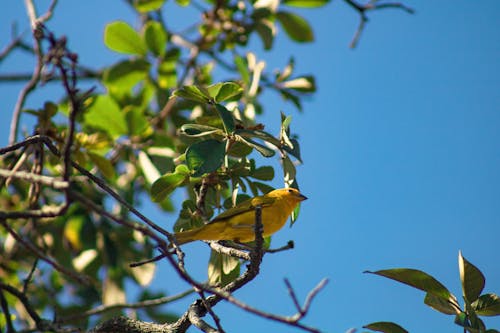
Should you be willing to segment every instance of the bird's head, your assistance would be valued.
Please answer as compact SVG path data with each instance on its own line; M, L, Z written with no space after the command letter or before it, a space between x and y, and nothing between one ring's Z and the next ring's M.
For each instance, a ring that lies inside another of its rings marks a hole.
M307 197L300 193L297 189L293 188L284 188L282 189L277 189L272 191L268 193L269 196L276 197L281 199L285 199L297 203L303 201L307 199Z

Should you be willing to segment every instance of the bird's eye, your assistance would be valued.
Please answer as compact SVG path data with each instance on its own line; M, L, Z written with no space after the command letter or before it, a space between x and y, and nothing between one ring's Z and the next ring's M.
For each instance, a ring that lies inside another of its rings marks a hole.
M289 194L290 193L291 193L295 192L291 189L288 189Z

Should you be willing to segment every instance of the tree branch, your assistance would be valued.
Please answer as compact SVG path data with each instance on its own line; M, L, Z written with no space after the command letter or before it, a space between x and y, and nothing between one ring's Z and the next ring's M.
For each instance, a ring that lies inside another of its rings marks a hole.
M372 0L365 4L361 4L353 0L344 0L349 6L359 13L359 23L355 33L352 39L350 44L350 48L355 48L357 45L367 22L368 22L367 12L376 10L385 9L390 9L390 8L403 10L410 14L414 14L415 10L401 3L397 2L381 3L379 4L377 0Z
M58 323L65 323L84 318L100 314L119 309L138 309L157 306L173 302L181 299L193 293L195 289L189 289L185 291L173 296L169 296L161 297L154 299L146 300L133 303L119 303L111 305L102 305L90 310L84 312L79 314L76 314L64 317L57 320Z

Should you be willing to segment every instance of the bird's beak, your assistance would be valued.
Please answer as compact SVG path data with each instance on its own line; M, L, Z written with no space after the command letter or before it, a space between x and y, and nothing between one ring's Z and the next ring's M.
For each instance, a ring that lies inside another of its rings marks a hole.
M301 194L299 194L299 201L303 201L308 199L305 195Z

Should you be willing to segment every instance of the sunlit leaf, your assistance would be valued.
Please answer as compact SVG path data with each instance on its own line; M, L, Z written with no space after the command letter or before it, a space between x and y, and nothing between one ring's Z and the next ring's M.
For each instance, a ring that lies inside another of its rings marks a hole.
M487 316L496 316L500 315L500 298L495 294L485 294L480 296L476 301L472 303L472 306L475 310L478 315Z
M109 179L114 177L115 175L115 170L113 165L110 159L106 158L106 157L99 154L88 151L87 154L88 155L90 159L99 170L104 176L104 177Z
M173 95L198 102L205 103L209 103L210 101L210 96L204 91L200 87L193 85L189 86L185 86L174 91Z
M485 283L485 279L483 275L479 269L469 262L462 256L461 252L459 252L459 266L460 278L464 297L470 302L473 302L478 299L484 287Z
M330 2L332 0L282 0L282 4L295 7L310 8L322 7L323 6Z
M84 120L85 124L104 131L108 133L112 138L116 138L127 133L127 126L124 114L120 109L119 105L108 95L101 95L96 97L94 102L89 107L84 116Z
M103 82L110 91L112 93L120 96L131 92L132 88L147 77L150 65L145 59L137 59L135 60L128 60L120 62L105 70L103 77Z
M232 99L241 94L243 90L239 84L232 82L222 82L207 86L207 90L210 96L214 101L218 103Z
M221 129L214 127L205 125L197 124L183 124L180 129L182 134L192 137L200 137L214 134L222 136L224 135L224 133Z
M159 177L160 179L160 174L158 170L147 154L143 151L139 151L138 155L138 159L139 165L146 180L149 184L153 184Z
M144 35L144 39L147 47L154 55L158 56L162 56L166 53L167 38L167 34L162 26L159 22L153 21L148 21L145 26Z
M434 296L439 297L453 305L459 308L459 306L456 297L448 291L448 289L433 277L422 271L414 269L402 268L397 268L393 269L381 270L373 272L369 271L364 272L374 274L392 279L408 285L434 295Z
M165 1L166 0L133 0L133 4L137 11L141 13L145 13L150 11L159 10L163 5Z
M441 297L435 296L436 295L430 293L426 293L424 300L424 303L439 312L449 315L455 315L460 312L460 309L458 308L447 300Z
M315 80L313 76L301 76L303 77L298 77L281 83L278 85L282 88L288 89L292 89L300 92L307 93L315 92L316 91L316 87Z
M127 54L144 56L147 52L146 46L139 34L127 23L122 21L116 21L106 25L104 35L104 42L107 47L114 51L121 53Z
M235 139L240 142L244 143L251 147L255 149L265 157L271 157L275 155L275 151L274 150L267 147L252 140L248 138L243 138L242 136L236 135L235 134Z
M211 285L217 285L224 286L233 281L239 276L240 272L240 261L236 258L223 254L219 253L215 251L211 251L211 254L208 267L208 280Z
M180 173L169 173L159 178L152 184L151 189L151 197L154 202L158 202L162 201L171 193L178 187L182 185L187 179L187 175Z
M269 50L272 48L276 31L276 30L275 26L273 22L267 19L262 19L257 22L255 26L256 31L260 37L262 41L265 50Z
M156 270L156 266L154 263L150 263L131 268L131 271L134 278L138 283L140 286L145 287L149 285L152 281L154 277Z

